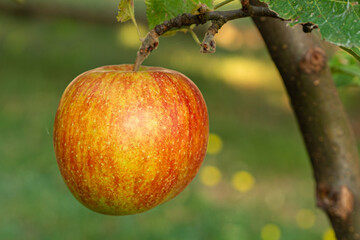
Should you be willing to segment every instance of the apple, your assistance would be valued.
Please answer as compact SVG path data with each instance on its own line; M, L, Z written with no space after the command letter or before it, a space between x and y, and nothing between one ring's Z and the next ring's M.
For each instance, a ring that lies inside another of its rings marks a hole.
M209 127L207 108L202 94L191 80L179 72L157 67L142 67L135 72L132 65L114 65L101 67L85 72L74 79L66 89L61 98L56 114L53 135L53 142L57 161L62 177L75 198L88 208L97 212L110 215L123 215L134 214L146 211L175 197L190 183L197 173L203 161L207 147Z

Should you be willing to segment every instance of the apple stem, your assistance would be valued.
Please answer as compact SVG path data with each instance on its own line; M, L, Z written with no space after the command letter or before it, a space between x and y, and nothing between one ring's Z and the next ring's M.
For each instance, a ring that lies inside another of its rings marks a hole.
M142 44L139 49L137 53L137 55L134 66L134 71L138 71L138 70L140 66L143 62L150 54L151 52L157 48L159 41L157 32L153 29L147 35L142 41Z

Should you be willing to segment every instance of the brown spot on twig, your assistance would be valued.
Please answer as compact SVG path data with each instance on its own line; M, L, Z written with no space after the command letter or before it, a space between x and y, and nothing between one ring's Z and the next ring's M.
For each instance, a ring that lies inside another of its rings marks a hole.
M326 56L325 51L318 47L316 47L308 50L304 58L301 60L299 65L300 69L306 73L310 74L312 73L316 73L322 70L326 63Z
M323 209L331 215L339 217L343 220L346 220L353 210L354 204L354 198L348 187L344 185L337 189L331 188L327 186L323 185L319 185L317 189L317 205Z

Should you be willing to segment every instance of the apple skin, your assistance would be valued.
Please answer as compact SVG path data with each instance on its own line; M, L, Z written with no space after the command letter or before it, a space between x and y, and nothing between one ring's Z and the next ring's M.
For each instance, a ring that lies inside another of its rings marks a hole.
M192 81L182 74L175 71L156 67L142 67L136 72L132 71L133 65L114 65L101 67L85 72L74 79L65 90L60 101L55 118L53 140L56 158L63 179L74 196L86 207L97 212L110 215L126 215L144 212L175 197L190 183L197 173L204 159L208 142L209 124L206 104L200 91Z

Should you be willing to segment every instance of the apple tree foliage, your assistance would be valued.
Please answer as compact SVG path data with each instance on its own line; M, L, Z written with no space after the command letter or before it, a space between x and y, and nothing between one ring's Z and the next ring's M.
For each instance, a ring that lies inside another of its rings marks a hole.
M330 0L264 0L268 3L270 8L286 19L293 19L291 24L302 23L306 23L310 22L316 24L319 28L323 38L329 42L346 48L351 50L358 56L360 56L360 6L359 1L351 0L340 0L338 1Z
M360 85L360 22L360 3L356 0L263 0L271 10L275 11L281 18L290 20L290 25L294 25L298 24L307 25L313 28L319 28L321 34L323 39L342 48L345 51L353 56L354 58L349 57L345 54L339 54L330 60L330 64L337 86L348 85ZM191 13L196 14L200 6L205 6L208 11L215 10L216 6L213 0L169 0L165 1L159 0L145 0L147 17L149 25L149 29L153 29L155 26L184 13ZM119 6L118 21L123 22L131 19L136 26L134 15L134 5L133 0L121 0ZM225 0L224 3L228 3L235 0ZM238 1L240 9L240 1Z

